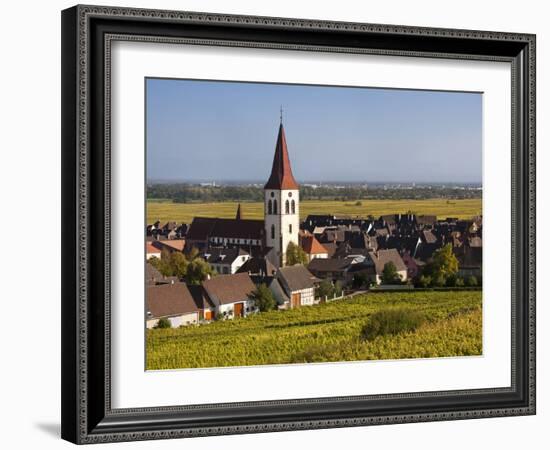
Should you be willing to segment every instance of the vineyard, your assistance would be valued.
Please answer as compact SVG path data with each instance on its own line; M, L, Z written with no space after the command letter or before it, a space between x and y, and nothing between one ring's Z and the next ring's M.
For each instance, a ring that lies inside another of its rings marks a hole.
M421 292L399 292L371 293L344 300L286 311L273 311L235 320L219 321L210 324L172 329L147 329L146 347L147 370L319 362L325 362L480 355L482 351L482 306L481 291L425 291ZM378 312L393 310L403 312L412 311L425 319L414 331L407 331L396 334L383 334L367 340L362 337L362 330Z

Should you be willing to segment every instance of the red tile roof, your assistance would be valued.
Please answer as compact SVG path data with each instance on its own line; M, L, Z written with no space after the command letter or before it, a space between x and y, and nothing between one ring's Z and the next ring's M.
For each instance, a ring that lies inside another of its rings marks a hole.
M161 250L156 247L150 242L146 242L146 253L149 254L160 254L161 252Z
M154 241L153 245L158 248L161 249L174 250L179 251L183 251L183 250L185 246L185 239L168 239L166 240Z
M298 184L294 178L292 173L284 129L282 123L280 124L279 130L273 163L271 174L264 188L265 189L272 189L283 190L281 189L295 190L299 188Z
M312 235L301 236L300 243L303 249L306 253L311 255L314 254L328 254L328 250Z

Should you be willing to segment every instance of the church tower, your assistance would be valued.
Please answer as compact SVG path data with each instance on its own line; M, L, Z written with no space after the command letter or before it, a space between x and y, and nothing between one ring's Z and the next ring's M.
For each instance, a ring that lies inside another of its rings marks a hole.
M286 252L289 242L299 245L298 235L299 231L299 186L293 176L290 163L284 129L281 117L271 174L264 187L265 227L266 245L275 249L281 266L286 265Z

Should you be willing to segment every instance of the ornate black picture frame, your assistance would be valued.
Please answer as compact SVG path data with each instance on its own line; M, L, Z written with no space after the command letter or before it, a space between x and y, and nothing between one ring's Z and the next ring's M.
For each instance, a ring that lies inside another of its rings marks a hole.
M243 16L89 6L76 6L62 12L62 403L62 438L79 444L104 442L262 432L535 414L535 35L523 34ZM512 67L512 237L512 386L502 388L306 399L206 405L117 409L111 408L110 294L110 45L114 40L140 40L149 42L252 47L270 49L357 53L510 62Z

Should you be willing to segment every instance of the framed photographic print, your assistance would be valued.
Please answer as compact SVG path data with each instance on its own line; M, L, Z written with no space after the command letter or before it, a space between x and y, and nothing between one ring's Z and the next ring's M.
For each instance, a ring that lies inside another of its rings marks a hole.
M75 444L535 414L535 35L88 6L76 6L62 12L63 291L62 296L62 436Z

